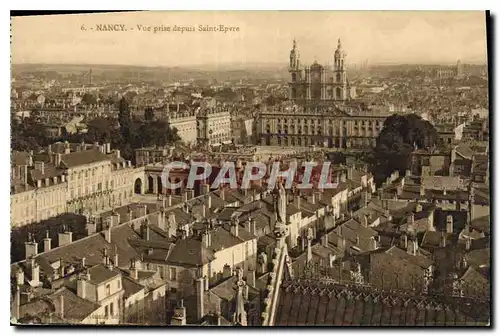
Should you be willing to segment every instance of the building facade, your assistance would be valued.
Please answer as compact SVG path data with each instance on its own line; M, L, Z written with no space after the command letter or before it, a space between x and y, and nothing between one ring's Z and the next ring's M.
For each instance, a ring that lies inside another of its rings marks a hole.
M183 142L187 144L196 144L197 140L197 120L195 112L191 110L187 110L183 112L179 112L169 113L167 117L167 122L171 129L176 128L178 135Z
M49 146L45 152L34 155L33 153L14 153L11 175L11 226L15 227L41 221L67 212L80 213L95 213L127 203L132 197L134 193L134 183L138 170L140 176L144 175L144 168L138 168L132 167L131 162L122 158L119 150L111 151L109 144L104 144L100 146L96 143L89 148L84 144L78 144L77 149L73 152L70 143L58 143L53 146Z
M201 144L216 146L218 145L231 143L232 139L231 122L231 118L229 108L222 106L217 106L213 108L206 108L200 111L197 116L197 120L198 142Z
M283 104L270 109L264 107L260 112L257 122L257 136L261 145L296 146L318 146L330 148L364 148L374 146L376 138L382 129L385 119L391 112L371 111L363 108L353 100L351 95L352 89L347 78L346 67L346 55L339 39L337 48L334 54L334 63L333 67L328 68L319 64L315 61L310 67L301 65L297 44L295 40L290 55L289 71L292 77L289 83L289 100Z

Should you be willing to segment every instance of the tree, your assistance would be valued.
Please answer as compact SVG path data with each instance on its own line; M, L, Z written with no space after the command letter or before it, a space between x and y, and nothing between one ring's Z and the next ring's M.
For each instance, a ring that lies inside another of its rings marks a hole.
M91 105L96 105L97 103L97 99L94 95L87 93L85 93L82 98L81 103L88 106Z
M400 115L394 114L386 119L383 130L380 133L376 141L376 146L369 159L375 182L378 186L385 181L394 171L398 170L400 174L404 174L406 170L410 168L411 162L411 156L414 149L428 149L442 144L442 143L435 128L429 122L424 120L419 116L414 114L406 115Z
M138 131L136 142L137 147L148 146L164 146L168 144L172 144L180 139L175 128L170 128L168 124L164 121L151 121L141 125Z
M94 142L112 142L113 138L113 127L112 122L108 119L101 117L97 117L89 122L87 126L88 130L87 137L89 141Z
M146 121L146 122L151 121L153 120L154 116L154 112L152 107L147 107L145 110L144 117Z
M130 109L129 104L126 98L124 97L123 96L119 102L119 121L122 137L123 135L124 140L129 142L132 140L131 137L131 131L132 125Z

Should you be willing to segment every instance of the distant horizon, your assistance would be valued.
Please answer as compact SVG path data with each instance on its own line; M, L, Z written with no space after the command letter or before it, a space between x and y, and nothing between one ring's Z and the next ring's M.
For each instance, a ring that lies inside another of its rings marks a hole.
M487 60L486 15L484 11L216 11L150 11L146 12L132 12L15 17L11 18L11 61L16 64L96 64L152 67L221 66L228 64L279 64L288 62L292 41L296 39L302 63L311 65L315 60L323 64L331 64L339 37L346 54L348 64L361 64L366 59L372 64L453 64L459 59L466 64L484 64ZM235 30L226 32L201 29L222 26ZM108 31L101 28L109 24L118 27L118 31ZM189 31L173 31L176 26ZM168 31L154 31L154 29L173 29ZM150 31L144 31L144 27L150 27Z
M112 66L152 68L184 68L207 67L236 66L257 66L261 65L268 66L279 66L286 69L289 65L285 62L255 62L243 63L233 62L214 64L215 63L193 64L167 65L154 65L132 64L110 63L50 63L38 62L28 63L30 62L22 63L15 63L11 62L11 66L20 66L27 65L34 66L38 65L47 66L90 66L88 67L97 66ZM427 66L455 66L458 60L454 62L431 63L421 62L423 63L401 62L390 61L384 62L368 63L368 67L372 66L399 65L403 65L416 66L420 65ZM469 62L461 60L460 61L462 65L487 66L487 63L475 62ZM347 66L354 65L361 65L362 61L357 63L347 63Z

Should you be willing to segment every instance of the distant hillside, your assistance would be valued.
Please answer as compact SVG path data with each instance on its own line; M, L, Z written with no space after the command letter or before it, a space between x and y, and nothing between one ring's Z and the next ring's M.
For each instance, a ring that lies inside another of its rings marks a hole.
M209 78L221 81L244 79L284 79L288 77L287 67L282 64L238 64L210 65L197 65L186 67L154 67L119 65L81 64L12 64L12 72L14 76L30 73L34 74L42 72L54 72L63 76L67 75L78 74L89 71L91 68L94 76L104 76L109 79L122 78L139 78L143 80L159 80L168 82L192 79L205 79Z

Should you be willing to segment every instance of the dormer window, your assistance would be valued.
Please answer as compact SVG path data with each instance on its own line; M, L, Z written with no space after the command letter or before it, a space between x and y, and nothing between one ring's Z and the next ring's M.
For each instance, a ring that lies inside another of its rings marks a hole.
M106 296L110 296L111 294L110 288L110 284L106 284Z

